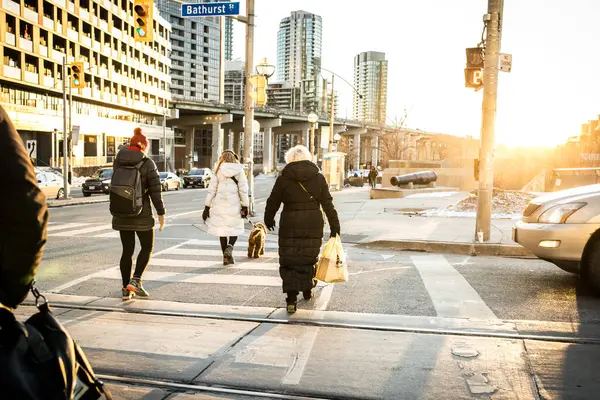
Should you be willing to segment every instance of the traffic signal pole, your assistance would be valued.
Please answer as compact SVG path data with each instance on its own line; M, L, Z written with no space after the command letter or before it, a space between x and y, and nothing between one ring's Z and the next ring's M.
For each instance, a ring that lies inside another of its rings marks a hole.
M484 80L482 114L482 122L479 160L479 180L475 237L476 241L490 241L493 185L493 168L495 133L495 124L499 67L499 56L501 45L500 40L501 18L503 10L503 0L488 0L488 12L485 17L487 28L487 33L484 57Z
M67 85L69 82L67 67L66 55L63 59L62 77L63 81L63 172L63 193L64 199L68 199L68 189L69 185L68 180L68 172L69 168L68 164L67 126Z
M253 164L253 128L254 114L252 92L252 88L250 82L250 77L254 62L253 60L254 54L254 18L255 0L247 0L246 44L245 75L245 90L244 113L245 117L244 132L244 152L243 157L248 166L248 177L249 213L250 217L254 215L254 187Z

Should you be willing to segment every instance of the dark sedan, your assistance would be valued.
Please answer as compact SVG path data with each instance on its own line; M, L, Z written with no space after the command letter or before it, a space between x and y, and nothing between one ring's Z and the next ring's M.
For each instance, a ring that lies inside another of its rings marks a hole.
M191 187L203 187L203 188L207 187L211 176L211 170L208 168L196 168L190 170L189 173L183 176L184 188Z
M82 192L85 197L89 197L93 194L108 194L109 192L110 184L113 173L113 168L103 168L98 170L97 170L95 174L89 179L84 182L82 186Z

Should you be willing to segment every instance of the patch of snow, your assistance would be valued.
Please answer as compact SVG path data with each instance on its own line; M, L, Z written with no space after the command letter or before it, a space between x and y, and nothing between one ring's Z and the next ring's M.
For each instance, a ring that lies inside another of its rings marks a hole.
M441 198L450 197L459 193L460 192L432 192L430 193L419 193L406 196L404 197L407 198Z
M466 343L464 342L457 342L452 346L451 351L453 355L462 357L467 358L471 358L476 357L479 355L478 351L474 349Z
M431 210L427 210L419 214L426 217L451 217L468 218L472 218L476 217L476 211L455 211L447 209L433 209ZM505 213L492 213L492 219L506 219L519 220L523 217L521 213L515 213L511 214Z
M467 384L468 382L470 392L473 394L490 394L494 393L497 389L497 387L488 384L488 379L484 376L482 374L478 373L467 379Z

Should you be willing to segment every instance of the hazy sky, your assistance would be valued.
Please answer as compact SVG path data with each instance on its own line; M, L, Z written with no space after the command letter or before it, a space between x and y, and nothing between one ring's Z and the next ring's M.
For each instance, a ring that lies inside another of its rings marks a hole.
M276 60L276 40L279 21L292 11L301 9L323 17L323 66L352 81L353 75L353 56L364 51L385 51L389 64L388 89L388 119L401 116L405 107L410 110L408 123L410 127L437 132L478 137L480 132L482 91L476 93L464 87L465 48L477 46L483 26L482 17L487 9L487 0L376 0L366 1L344 0L256 0L255 63L266 56L274 65ZM505 0L502 52L513 54L513 69L511 73L500 73L497 121L497 141L504 144L555 145L580 132L581 124L596 118L600 109L600 0ZM340 117L352 117L352 89L336 79L336 87L340 96ZM245 25L236 22L234 57L244 58ZM245 1L241 0L242 11L245 15Z

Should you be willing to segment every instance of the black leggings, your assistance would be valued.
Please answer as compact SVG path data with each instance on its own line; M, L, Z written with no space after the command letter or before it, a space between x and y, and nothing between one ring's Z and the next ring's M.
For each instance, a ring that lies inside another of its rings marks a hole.
M135 235L137 234L141 245L141 249L137 257L136 266L133 277L140 279L149 262L152 253L154 242L154 230L149 230L147 231L120 231L120 236L122 244L123 250L120 262L120 268L122 277L123 287L127 286L131 280L132 260L135 247Z
M220 242L223 253L224 252L228 245L234 246L236 242L238 237L236 236L232 236L230 237L229 238L229 244L228 242L228 238L226 237L220 237Z

